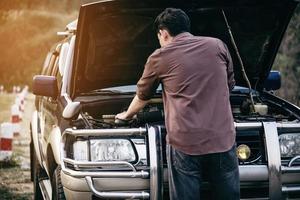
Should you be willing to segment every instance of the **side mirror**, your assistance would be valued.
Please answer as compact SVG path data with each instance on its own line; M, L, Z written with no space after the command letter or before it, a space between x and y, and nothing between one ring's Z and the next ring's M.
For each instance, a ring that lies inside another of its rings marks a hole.
M57 81L56 77L52 76L36 75L35 77L34 75L32 88L33 90L33 94L41 96L53 97L52 98L56 99L58 94L58 88Z
M272 90L276 90L280 89L281 85L281 75L279 71L271 71L268 76L264 83L264 89L268 91Z

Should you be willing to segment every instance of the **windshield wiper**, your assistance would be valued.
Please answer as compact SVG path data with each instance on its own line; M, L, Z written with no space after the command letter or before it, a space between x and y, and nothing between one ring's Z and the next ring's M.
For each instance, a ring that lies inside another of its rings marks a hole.
M135 92L124 92L119 90L115 90L101 89L98 89L94 90L87 92L80 93L80 95L124 95L135 94Z

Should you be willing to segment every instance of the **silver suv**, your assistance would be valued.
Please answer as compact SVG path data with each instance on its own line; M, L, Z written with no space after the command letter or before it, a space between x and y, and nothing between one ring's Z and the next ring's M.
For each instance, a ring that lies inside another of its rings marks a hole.
M33 114L31 125L32 142L31 147L32 175L35 191L35 199L107 199L168 199L168 184L165 151L165 137L167 133L164 124L164 110L162 100L162 85L158 88L155 95L148 105L129 123L121 123L114 120L114 115L126 109L136 93L136 83L143 71L143 67L148 57L159 45L152 24L157 14L167 7L181 7L191 18L193 34L219 38L227 44L232 55L237 86L232 92L230 97L237 135L237 153L239 160L241 195L244 199L258 198L267 199L300 198L300 108L275 96L273 91L280 88L280 72L270 71L285 30L297 4L295 0L227 1L194 1L166 0L160 1L112 0L86 4L81 7L78 20L68 24L66 31L59 34L65 36L63 40L54 46L48 55L40 75L35 76L33 82L33 90L36 95L36 110ZM208 199L213 191L209 191L205 181L202 188L204 199ZM203 176L206 181L205 172Z

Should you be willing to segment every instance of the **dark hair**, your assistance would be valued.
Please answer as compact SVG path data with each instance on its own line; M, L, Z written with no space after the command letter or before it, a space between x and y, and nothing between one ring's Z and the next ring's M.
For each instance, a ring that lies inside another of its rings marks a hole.
M174 8L166 8L165 10L156 17L154 24L154 28L157 33L158 33L160 29L166 29L169 33L171 36L175 36L181 33L186 32L190 32L190 20L186 13L183 10Z

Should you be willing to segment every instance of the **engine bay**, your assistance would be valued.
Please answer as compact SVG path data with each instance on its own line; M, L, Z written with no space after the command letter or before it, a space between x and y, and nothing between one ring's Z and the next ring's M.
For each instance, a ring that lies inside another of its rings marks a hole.
M106 102L99 102L99 105L105 106L106 109L101 112L94 112L98 109L91 109L91 105L86 105L84 111L80 113L78 119L72 121L72 125L78 128L83 128L94 129L101 128L99 129L108 128L123 128L125 127L130 128L134 128L138 127L145 126L145 124L158 125L164 125L164 116L163 103L161 98L155 98L150 100L148 104L138 113L132 119L127 121L115 119L116 114L117 114L128 109L129 103L127 99L125 101L128 103L113 103L105 101ZM107 112L107 108L111 107L111 112ZM91 103L94 105L96 103ZM114 100L111 101L114 102Z
M95 101L83 104L83 107L78 119L72 121L72 126L79 128L95 129L127 127L130 128L134 128L144 126L147 124L154 125L152 124L164 125L164 116L163 101L161 97L157 97L150 100L147 106L134 116L132 120L125 121L123 120L115 120L115 115L126 110L131 102L132 98L114 99L99 101ZM255 109L251 108L251 102L246 94L232 94L230 100L234 121L238 123L245 122L261 122L266 121L287 122L299 122L298 116L297 116L280 102L276 102L257 95L254 97L255 105Z
M273 101L259 96L255 96L254 99L255 105L254 109L251 108L251 103L247 96L243 95L236 95L231 97L231 106L234 119L236 123L243 122L264 122L268 121L283 122L295 122L299 121L295 113L290 110L286 107L282 103Z

